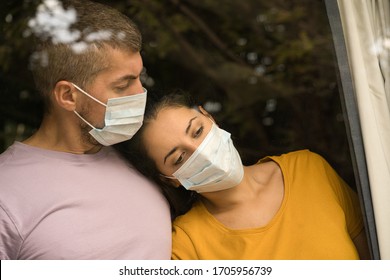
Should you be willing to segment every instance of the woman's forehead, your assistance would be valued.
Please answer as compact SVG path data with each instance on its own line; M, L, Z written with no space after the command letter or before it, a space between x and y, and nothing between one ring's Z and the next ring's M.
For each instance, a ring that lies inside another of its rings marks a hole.
M170 107L162 109L157 115L156 118L148 123L144 131L144 139L148 145L156 146L157 145L161 146L167 143L171 143L177 137L184 135L191 119L201 118L203 115L199 112L197 110L185 107Z
M195 110L184 107L168 107L160 110L156 116L156 118L150 121L147 125L144 132L146 137L157 136L159 136L155 134L164 134L171 133L177 131L182 128L189 119L194 116L200 114Z
M156 118L149 122L145 128L143 135L143 139L146 148L148 152L154 160L160 159L161 155L172 149L172 147L179 144L179 138L185 134L185 128L191 113L192 115L196 114L196 111L191 112L191 109L185 108L173 108L169 107L161 110L159 112L156 116Z
M200 114L197 110L186 107L167 107L162 109L161 109L157 116L155 120L155 123L159 123L163 124L168 122L172 126L178 125L182 121L186 121L186 118L192 118L192 117L200 115Z

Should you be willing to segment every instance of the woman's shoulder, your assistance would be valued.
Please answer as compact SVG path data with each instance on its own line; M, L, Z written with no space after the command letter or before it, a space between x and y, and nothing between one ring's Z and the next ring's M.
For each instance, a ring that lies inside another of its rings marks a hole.
M181 224L190 222L197 218L202 212L201 202L199 200L195 202L194 203L189 211L181 215L176 217L173 222L173 224Z
M276 163L280 163L282 162L286 163L290 162L295 163L298 161L302 162L309 161L317 160L322 161L323 157L316 153L311 151L308 149L301 149L303 150L298 150L285 153L277 155L267 156L259 160L259 164L260 163L266 162L272 160L278 162Z
M193 205L191 209L187 212L186 213L176 217L173 222L173 226L185 227L190 224L192 225L194 224L201 223L205 221L207 214L207 210L206 212L205 208L200 200L197 200Z
M282 171L285 177L288 174L292 175L297 174L294 172L311 172L318 169L320 167L322 170L322 167L327 166L326 160L320 155L307 149L302 150L297 150L278 155L268 156L262 159L258 163L261 165L265 165L260 163L266 163L270 161L276 163Z

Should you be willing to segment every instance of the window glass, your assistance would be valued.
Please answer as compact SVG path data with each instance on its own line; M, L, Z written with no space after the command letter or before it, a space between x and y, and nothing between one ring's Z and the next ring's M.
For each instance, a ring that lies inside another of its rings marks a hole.
M187 91L215 117L221 127L232 133L235 144L246 164L254 163L263 156L278 154L298 149L310 149L324 156L353 188L354 179L336 75L332 37L323 1L301 0L285 0L263 1L256 0L236 1L194 0L176 1L123 1L99 1L121 10L138 24L143 35L144 85L149 91L164 93L179 89ZM0 152L14 141L26 138L38 127L42 115L40 102L28 69L31 56L32 19L36 18L37 8L42 1L3 1L1 24L3 35L0 42L0 83L2 99L0 103ZM60 0L45 1L46 5L56 3Z

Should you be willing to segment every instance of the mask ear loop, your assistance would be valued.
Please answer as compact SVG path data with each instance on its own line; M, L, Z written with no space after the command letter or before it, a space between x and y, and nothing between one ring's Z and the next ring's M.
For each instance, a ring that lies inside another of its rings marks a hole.
M93 129L97 129L85 119L75 110L73 112L81 119L88 125Z
M161 176L165 178L174 180L177 179L176 177L172 176L165 175L163 174L158 174Z
M93 100L102 105L105 107L107 107L107 105L102 102L89 94L85 91L76 85L77 84L71 83L75 88ZM91 124L84 118L75 110L73 112L88 125L93 129L97 129Z
M106 107L108 106L96 98L89 94L85 91L73 83L72 84L73 86L81 92L92 99L93 100Z

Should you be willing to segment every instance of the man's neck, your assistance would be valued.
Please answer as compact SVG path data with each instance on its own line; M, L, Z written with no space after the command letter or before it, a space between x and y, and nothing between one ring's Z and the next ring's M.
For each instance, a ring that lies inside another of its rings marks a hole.
M25 144L49 150L65 152L75 154L92 154L97 152L101 150L102 146L101 144L95 145L91 143L86 143L82 140L80 128L68 126L66 127L55 121L55 119L50 117L45 117L39 129L29 138L22 142Z

